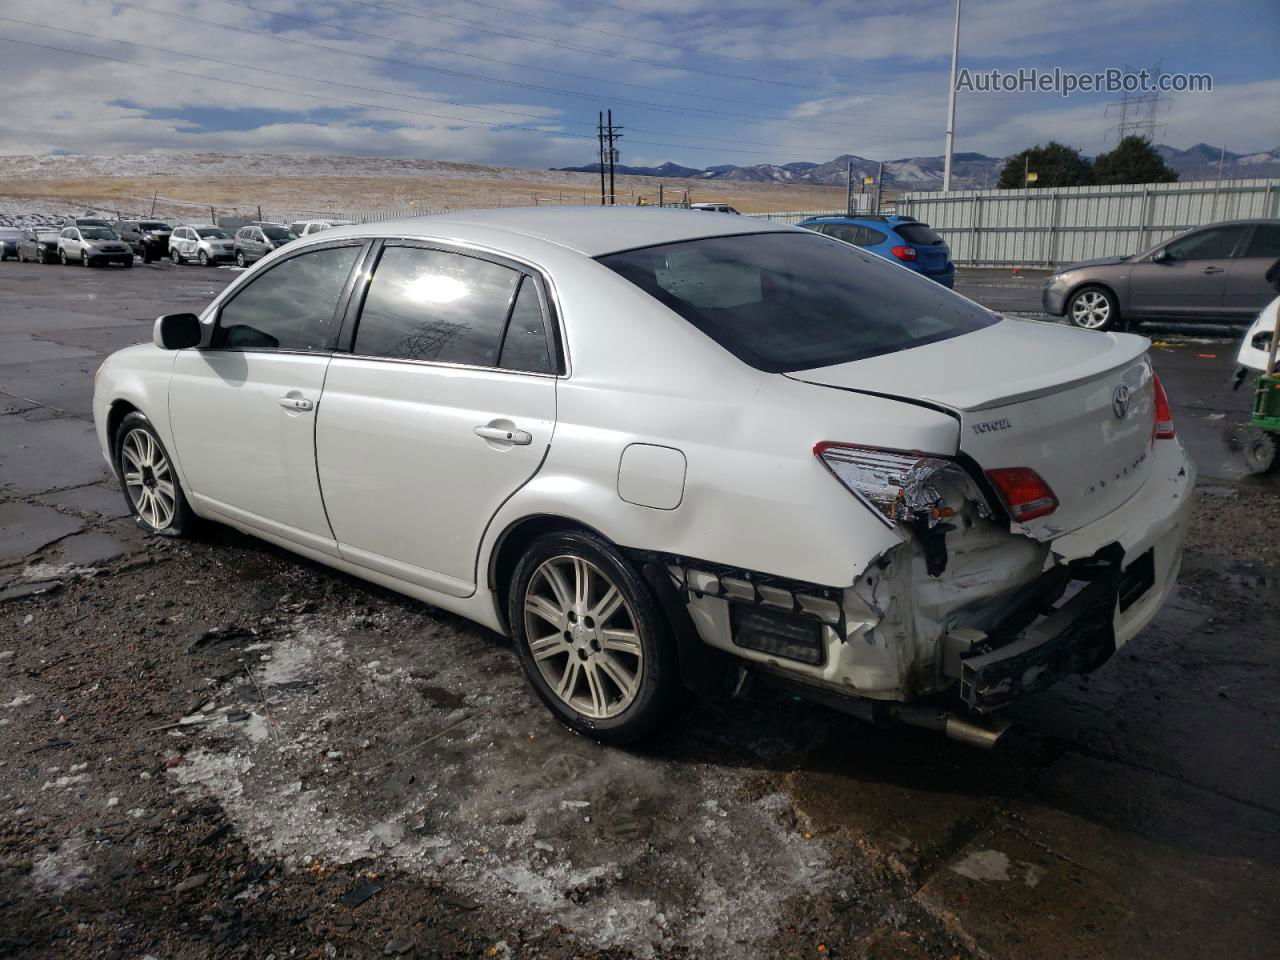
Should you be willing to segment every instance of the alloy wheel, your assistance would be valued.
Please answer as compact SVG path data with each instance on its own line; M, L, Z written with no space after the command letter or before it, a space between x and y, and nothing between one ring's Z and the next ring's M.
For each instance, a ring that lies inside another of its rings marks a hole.
M126 488L131 502L140 517L156 530L163 530L172 524L176 508L176 491L173 475L167 458L152 434L143 428L134 428L127 434L121 446L121 464Z
M1110 318L1111 310L1111 304L1105 295L1100 292L1091 290L1083 293L1076 297L1072 305L1072 318L1074 323L1087 329L1098 329L1106 325Z
M554 695L578 713L595 720L619 716L635 701L643 674L644 656L634 614L618 586L602 570L580 556L562 555L545 560L531 576L524 596L524 631L533 660Z

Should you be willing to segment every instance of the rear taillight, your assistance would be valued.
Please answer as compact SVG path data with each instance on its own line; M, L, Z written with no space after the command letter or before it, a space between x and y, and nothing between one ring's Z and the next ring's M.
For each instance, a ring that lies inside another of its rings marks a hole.
M1020 523L1049 514L1057 509L1059 502L1052 490L1034 469L1024 467L989 469L986 474L999 493L1012 519Z
M890 251L893 256L902 261L915 261L917 258L917 252L913 247L904 245L891 247Z
M984 516L990 513L981 492L962 467L953 460L925 453L896 451L825 441L813 446L814 455L847 489L889 524L922 522L931 528L941 521L953 516L966 500L981 504Z
M1172 418L1171 407L1167 395L1157 374L1153 373L1154 414L1153 439L1175 439L1175 432Z

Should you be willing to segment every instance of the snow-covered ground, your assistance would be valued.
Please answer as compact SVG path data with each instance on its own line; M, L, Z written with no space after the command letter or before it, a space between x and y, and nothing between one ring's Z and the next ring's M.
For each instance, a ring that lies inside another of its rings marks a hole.
M454 179L522 179L540 171L407 158L315 156L272 154L202 154L146 153L119 155L78 155L0 156L0 182L6 179L62 179L74 177L137 177L168 176L250 177L428 177Z

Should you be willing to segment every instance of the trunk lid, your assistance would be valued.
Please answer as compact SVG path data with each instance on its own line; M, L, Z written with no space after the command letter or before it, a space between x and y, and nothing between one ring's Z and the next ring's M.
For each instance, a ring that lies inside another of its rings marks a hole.
M870 393L946 408L961 419L960 450L985 470L1006 467L1031 467L1050 485L1060 504L1053 513L1026 522L1026 531L1045 541L1082 527L1117 509L1143 486L1149 473L1154 411L1153 384L1145 338L1123 334L1099 334L1058 325L1006 319L990 327L939 342L853 362L787 374L793 378L822 386Z
M949 248L944 245L925 245L911 244L917 253L917 261L924 270L931 273L944 271L949 258Z

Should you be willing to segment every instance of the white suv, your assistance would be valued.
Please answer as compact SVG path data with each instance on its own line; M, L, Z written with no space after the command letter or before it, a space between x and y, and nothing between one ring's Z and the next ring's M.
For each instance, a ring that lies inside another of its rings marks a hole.
M174 229L169 239L169 253L173 264L181 264L191 260L196 260L203 266L209 266L219 262L230 262L235 258L234 240L224 229L211 225L184 225Z

